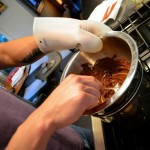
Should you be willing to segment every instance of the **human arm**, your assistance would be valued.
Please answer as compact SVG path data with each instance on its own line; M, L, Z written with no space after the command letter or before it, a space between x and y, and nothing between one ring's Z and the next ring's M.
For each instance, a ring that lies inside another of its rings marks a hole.
M48 140L56 129L61 128L76 121L83 113L84 111L97 105L99 96L99 85L95 87L95 86L99 82L89 79L81 77L71 77L57 88L41 106L20 126L18 128L16 132L10 141L6 149L45 149ZM4 54L6 60L4 61L3 57L0 57L0 63L6 67L13 66L22 65L33 62L39 58L43 55L55 50L74 48L75 46L79 44L78 48L82 51L86 51L86 46L88 52L89 52L95 49L100 50L98 46L101 46L101 41L99 37L99 31L103 31L99 25L99 23L91 22L87 22L77 21L77 28L71 28L72 24L70 24L70 29L66 28L67 32L63 34L66 40L57 36L53 42L52 32L50 29L49 37L45 36L47 41L52 41L50 45L48 45L48 49L43 49L43 47L39 46L37 35L32 36L24 38L11 41L7 43L1 44L1 53ZM38 48L39 47L38 51L41 55L35 58L34 59L31 51ZM86 43L92 43L93 46L87 47ZM93 44L92 39L95 39L97 44ZM32 56L27 59L23 59L27 56ZM60 35L61 32L59 31L56 35ZM57 110L64 110L63 113ZM45 28L39 28L45 31ZM59 23L60 28L63 27ZM16 53L16 45L18 49ZM70 38L70 36L76 38ZM61 47L57 47L58 44ZM42 31L37 34L44 32ZM50 28L52 27L48 24ZM35 40L35 36L36 38L36 43ZM96 97L94 98L95 93ZM82 24L78 24L79 22ZM57 44L54 43L57 42Z
M36 150L40 149L44 150L46 147L47 143L51 136L57 129L62 128L74 122L79 119L79 118L85 111L86 110L91 108L97 105L99 101L100 92L99 91L101 84L94 77L84 76L73 75L69 75L53 92L41 106L30 115L27 119L18 129L10 141L7 148L5 149L12 149L10 150L19 149L27 149L31 150L36 149Z
M44 56L46 54L52 51L56 51L69 49L76 48L80 50L80 51L89 52L93 53L94 52L100 51L102 47L102 43L100 39L105 33L105 30L109 31L111 29L105 25L101 23L91 21L71 19L72 18L53 18L41 17L43 18L37 17L39 18L35 18L34 22L33 31L34 35L10 41L5 43L1 43L0 46L0 69L7 68L5 67L20 66L30 64Z
M3 69L9 67L21 66L32 63L33 62L44 56L44 53L40 51L36 43L34 36L27 36L29 37L25 37L10 41L5 43L1 43L0 46L0 69Z

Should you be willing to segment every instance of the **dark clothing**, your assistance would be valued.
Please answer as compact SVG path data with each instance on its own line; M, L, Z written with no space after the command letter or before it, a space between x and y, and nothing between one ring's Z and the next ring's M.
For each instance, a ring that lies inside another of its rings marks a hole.
M36 109L23 101L19 99L13 95L0 88L0 150L3 150L6 146L14 133L19 125ZM57 130L52 136L49 142L47 149L58 150L80 150L84 149L83 146L84 148L83 142L80 136L72 127L69 126L62 129Z
M4 149L8 143L11 137L14 133L19 125L36 109L23 101L19 99L13 95L0 88L0 149ZM76 150L80 149L79 150L83 149L83 143L80 137L75 131L73 128L69 127L65 127L65 128L57 130L52 136L49 142L48 147L47 149L58 150L71 150L69 149Z
M0 143L0 149L4 149L8 143L11 137L14 133L19 125L29 116L34 109L33 107L20 100L19 100L15 97L9 93L2 89L0 89L0 138L1 136Z

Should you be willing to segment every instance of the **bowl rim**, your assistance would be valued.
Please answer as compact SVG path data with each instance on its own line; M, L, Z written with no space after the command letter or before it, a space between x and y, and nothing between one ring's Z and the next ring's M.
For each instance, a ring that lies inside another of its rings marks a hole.
M98 113L100 115L104 115L105 113L105 109L112 105L113 104L125 93L127 89L130 85L135 75L137 68L139 59L138 58L139 53L138 52L138 48L136 43L133 38L126 33L121 31L110 31L105 34L105 37L115 37L120 38L126 42L130 48L131 52L131 63L129 71L126 78L121 86L115 94L108 100L102 104L98 106L99 110L95 111L93 114L93 115ZM61 82L67 77L69 69L72 64L76 58L80 53L80 51L76 52L75 53L70 59L65 67L61 77L60 82Z

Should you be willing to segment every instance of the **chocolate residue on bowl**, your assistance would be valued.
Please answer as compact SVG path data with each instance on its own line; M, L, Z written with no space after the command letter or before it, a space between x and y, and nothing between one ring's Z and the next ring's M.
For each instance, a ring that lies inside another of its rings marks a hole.
M80 74L83 75L88 75L93 76L99 80L102 84L104 88L99 90L102 92L100 99L100 104L101 104L108 100L116 91L115 88L117 84L117 90L121 86L125 79L128 73L130 65L130 61L126 59L121 59L117 58L117 55L114 55L112 58L108 57L103 58L96 61L96 62L93 66L88 63L82 64L81 66L83 69ZM110 88L112 89L109 89Z

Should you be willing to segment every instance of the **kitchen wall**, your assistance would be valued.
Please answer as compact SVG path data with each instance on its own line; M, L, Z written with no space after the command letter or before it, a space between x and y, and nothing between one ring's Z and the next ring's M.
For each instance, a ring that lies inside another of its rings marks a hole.
M0 15L0 32L7 36L8 38L13 39L14 39L25 36L32 35L32 30L33 20L36 15L33 11L32 11L26 6L23 3L16 0L1 0L3 3L7 5L7 9Z
M10 40L26 36L31 35L32 35L32 30L34 17L38 15L35 13L28 7L18 0L2 0L0 1L7 5L7 9L0 15L0 33L3 34ZM30 70L30 74L40 65L44 62L47 61L47 55L36 62L32 64ZM32 85L31 83L31 85L34 90L34 92L38 91L43 85L43 82L39 80L35 80L34 84ZM30 91L28 89L26 93L27 96L30 95L32 96ZM38 83L38 87L37 85Z
M0 34L3 34L10 40L26 36L31 35L32 35L32 29L34 17L38 15L37 14L33 12L30 8L25 5L24 4L24 3L19 0L2 0L0 1L7 5L7 9L0 15ZM41 80L36 79L30 86L25 89L24 98L28 100L33 95L41 88L47 83L41 81ZM52 6L47 0L44 0L45 5L42 13L41 16L58 16L59 14L57 12ZM29 74L31 75L37 67L41 66L40 65L48 60L48 58L49 57L45 56L31 65L30 72ZM63 59L65 57L71 52L67 50L62 52L61 53Z

